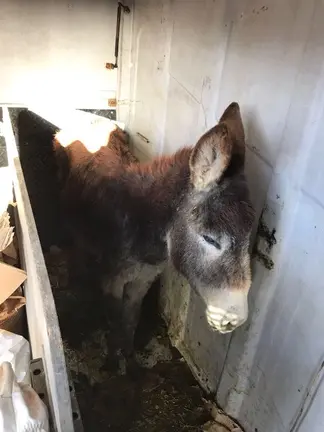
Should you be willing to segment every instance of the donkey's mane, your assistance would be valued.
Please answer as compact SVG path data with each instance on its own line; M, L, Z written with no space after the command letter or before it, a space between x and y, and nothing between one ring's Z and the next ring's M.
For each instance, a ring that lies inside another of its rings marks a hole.
M161 177L168 173L170 169L176 169L181 170L181 169L189 167L189 160L192 148L188 147L185 147L170 155L159 156L150 161L142 163L133 163L129 165L126 169L129 173L135 173L143 176L147 175L155 177Z

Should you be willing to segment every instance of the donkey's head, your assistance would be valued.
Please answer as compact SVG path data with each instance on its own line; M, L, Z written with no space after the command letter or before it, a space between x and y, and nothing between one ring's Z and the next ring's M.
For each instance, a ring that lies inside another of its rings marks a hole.
M207 320L211 327L222 333L231 332L248 318L248 306L247 297L251 282L249 242L254 216L244 172L245 144L244 131L238 103L232 103L226 110L217 125L200 138L192 152L190 159L191 184L188 193L180 207L168 236L168 245L170 256L177 270L187 278L191 286L195 289L205 302Z

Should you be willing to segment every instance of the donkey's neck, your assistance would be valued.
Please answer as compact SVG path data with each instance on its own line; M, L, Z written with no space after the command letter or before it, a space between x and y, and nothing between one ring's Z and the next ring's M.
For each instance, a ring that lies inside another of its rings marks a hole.
M170 156L164 156L154 159L147 163L130 165L128 170L133 178L132 188L136 195L141 196L145 203L145 207L149 207L155 220L153 222L160 224L160 228L165 229L172 220L174 214L188 191L190 184L190 176L189 161L192 148L184 148Z

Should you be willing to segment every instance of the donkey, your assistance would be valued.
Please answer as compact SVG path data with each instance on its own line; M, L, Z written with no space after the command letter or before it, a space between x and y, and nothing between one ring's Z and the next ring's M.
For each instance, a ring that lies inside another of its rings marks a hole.
M62 202L69 231L79 252L90 254L100 268L101 286L109 301L110 306L121 321L124 334L124 349L126 354L132 354L134 335L139 319L142 301L152 283L169 262L187 279L190 285L202 298L206 307L206 318L211 328L223 334L231 332L246 321L248 314L247 298L251 282L249 242L254 216L244 172L245 146L244 130L239 105L235 101L227 107L218 124L203 135L194 147L183 148L171 156L158 157L147 163L140 163L126 160L124 164L115 146L105 148L105 157L99 157L101 150L87 159L66 177L62 192Z

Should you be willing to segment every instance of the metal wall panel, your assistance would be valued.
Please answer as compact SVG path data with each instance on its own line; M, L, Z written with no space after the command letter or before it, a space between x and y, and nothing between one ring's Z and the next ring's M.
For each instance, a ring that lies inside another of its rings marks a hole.
M324 350L323 327L324 282L323 273L324 241L324 203L323 198L324 176L324 68L324 2L320 0L274 0L268 3L257 0L182 1L178 0L136 0L132 18L132 56L124 58L124 69L129 68L132 86L128 94L129 113L122 112L139 154L149 157L154 154L173 151L186 144L193 144L202 132L214 124L224 108L234 99L240 103L246 130L248 150L246 171L257 213L270 230L275 229L276 244L269 250L257 239L274 268L270 270L257 260L253 261L254 280L250 298L250 321L231 336L217 336L202 328L197 320L199 306L181 282L173 292L167 279L164 300L166 314L177 334L174 340L196 372L200 370L209 380L202 385L217 391L217 398L223 408L239 419L249 432L323 431L324 417L323 368ZM172 307L181 303L183 315L176 314ZM121 85L125 96L129 83L124 81ZM180 331L177 321L187 327Z
M117 71L108 71L105 67L106 62L114 62L114 49L116 28L117 0L35 0L31 1L17 0L2 0L0 8L0 59L1 63L0 82L0 104L31 105L38 101L52 105L56 103L81 108L108 108L108 98L115 98Z

